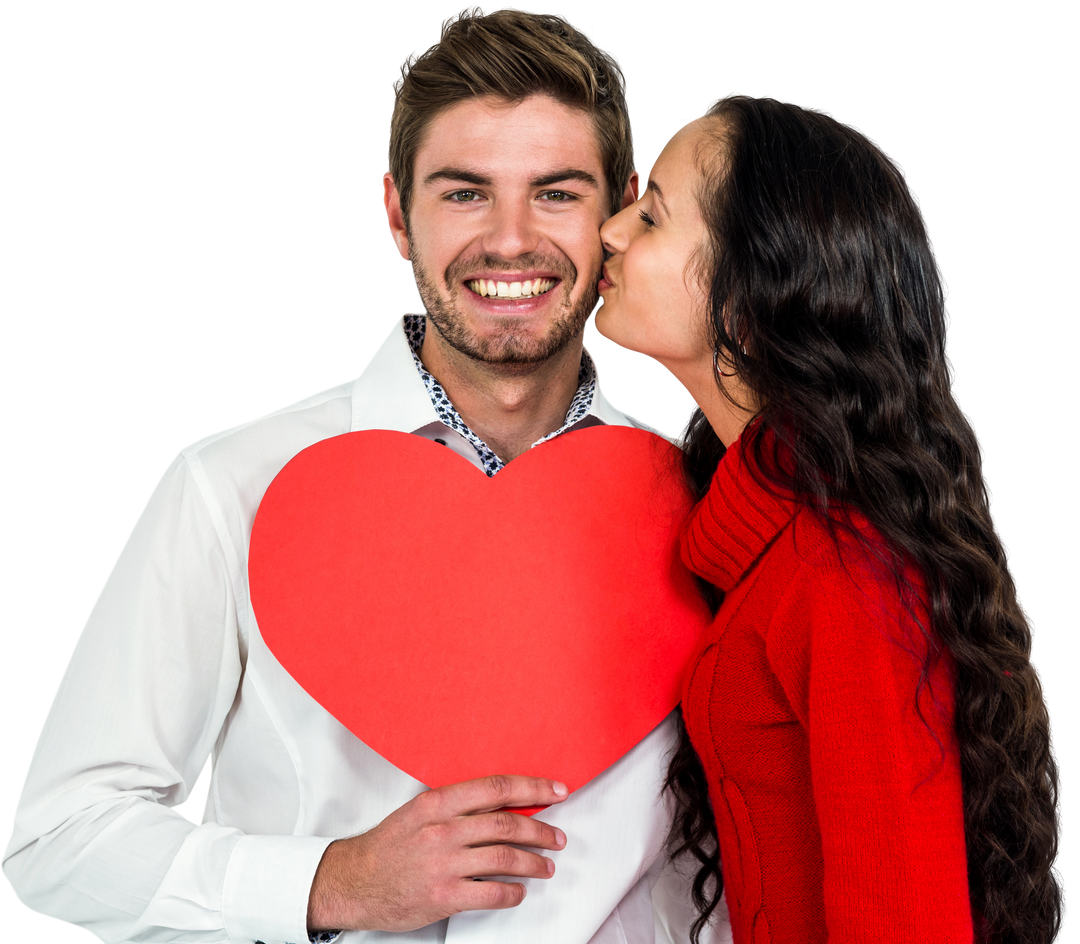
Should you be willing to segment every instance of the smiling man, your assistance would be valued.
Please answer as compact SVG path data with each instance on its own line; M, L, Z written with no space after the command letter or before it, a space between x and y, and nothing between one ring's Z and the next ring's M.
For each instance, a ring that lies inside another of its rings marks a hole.
M430 790L368 748L298 685L266 648L252 610L247 581L248 546L255 510L272 479L299 451L326 438L361 429L393 429L441 443L491 476L533 446L573 428L631 421L604 401L581 332L596 301L602 260L599 225L637 194L621 75L613 61L560 18L505 11L487 16L466 14L445 26L441 42L406 68L394 110L385 203L393 239L414 270L427 315L405 316L358 380L184 450L159 485L91 616L46 726L23 796L4 868L22 898L33 907L87 927L107 941L295 943L347 935L353 941L642 944L684 941L690 916L686 884L665 862L663 844L671 822L660 788L674 735L670 718L572 797L560 783L503 770L500 776ZM185 798L211 752L214 771L203 824L194 826L169 808ZM411 580L417 593L439 594L440 549L417 547ZM550 806L534 818L499 811L508 806ZM552 693L526 690L520 697L532 710Z
M494 92L454 103L431 118L404 182L393 171L384 178L386 206L392 231L402 257L411 260L432 331L425 333L419 359L439 381L471 431L502 459L508 461L561 426L583 375L594 375L582 349L583 326L596 303L602 257L597 228L613 211L612 187L618 187L619 206L636 198L636 177L629 172L630 145L628 126L616 180L609 180L597 141L598 116L540 93L513 102Z

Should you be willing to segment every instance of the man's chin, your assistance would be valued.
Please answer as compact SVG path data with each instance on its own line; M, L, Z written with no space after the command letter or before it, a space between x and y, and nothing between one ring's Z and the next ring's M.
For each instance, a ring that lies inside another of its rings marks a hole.
M447 325L429 314L429 319L445 342L461 354L473 360L490 365L517 366L527 367L537 365L549 360L572 344L580 335L584 325L575 328L572 324L552 325L543 335L537 336L523 330L518 326L481 334L469 330L458 324Z
M549 360L579 340L592 307L583 310L582 305L555 321L547 323L540 332L508 319L504 322L486 326L484 331L477 330L455 318L447 318L445 312L428 310L428 319L435 327L439 335L449 346L470 359L490 365L519 366L525 367L539 365Z

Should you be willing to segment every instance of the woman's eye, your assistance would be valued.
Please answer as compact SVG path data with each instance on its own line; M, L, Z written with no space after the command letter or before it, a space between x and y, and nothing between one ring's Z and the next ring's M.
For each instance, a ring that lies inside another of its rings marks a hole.
M645 211L639 209L639 217L646 226L652 228L655 224L655 220Z

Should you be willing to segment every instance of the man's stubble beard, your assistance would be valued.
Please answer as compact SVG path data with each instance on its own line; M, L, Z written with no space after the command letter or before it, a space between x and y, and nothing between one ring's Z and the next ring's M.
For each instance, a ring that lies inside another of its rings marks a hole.
M470 331L454 299L466 290L461 283L465 275L478 269L507 270L506 261L495 257L484 257L451 263L444 275L445 284L450 290L450 297L444 297L420 260L414 257L412 263L416 284L429 319L441 336L453 348L471 359L494 365L526 365L542 363L566 348L578 337L599 298L597 287L601 273L599 264L587 284L587 289L575 305L570 297L579 277L576 267L566 259L554 259L536 254L526 254L514 260L515 267L522 271L535 270L554 271L562 281L551 291L564 294L560 309L541 337L532 337L521 331L513 316L506 316L504 328L493 336L480 338Z

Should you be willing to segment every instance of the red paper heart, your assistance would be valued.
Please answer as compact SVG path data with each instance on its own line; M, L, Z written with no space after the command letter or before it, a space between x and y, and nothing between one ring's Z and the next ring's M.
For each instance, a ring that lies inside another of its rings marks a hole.
M678 704L682 672L708 612L678 556L675 537L691 502L678 467L678 451L653 433L610 425L565 434L522 455L491 479L449 449L420 437L386 430L351 433L318 442L292 459L268 487L253 524L249 561L250 594L262 635L273 654L304 689L364 742L399 768L432 787L501 772L557 778L576 790L617 760L653 729Z

